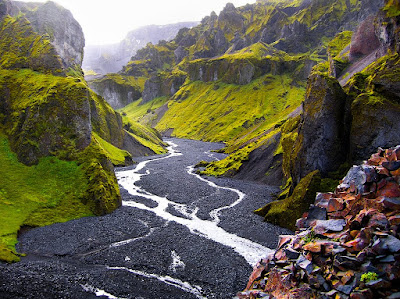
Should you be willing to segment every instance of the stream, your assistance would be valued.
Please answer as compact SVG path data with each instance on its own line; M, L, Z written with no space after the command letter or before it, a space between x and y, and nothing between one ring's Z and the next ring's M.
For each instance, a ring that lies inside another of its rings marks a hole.
M221 148L221 144L179 139L168 139L169 155L140 158L139 163L129 167L115 169L123 200L123 206L111 214L101 217L89 217L31 230L21 235L17 249L27 255L20 262L10 265L0 264L0 298L7 298L228 298L232 298L245 287L253 266L276 246L279 235L291 232L265 222L251 212L268 202L279 189L251 182L224 178L201 177L195 173L194 165L201 160L217 160L225 156L211 151Z

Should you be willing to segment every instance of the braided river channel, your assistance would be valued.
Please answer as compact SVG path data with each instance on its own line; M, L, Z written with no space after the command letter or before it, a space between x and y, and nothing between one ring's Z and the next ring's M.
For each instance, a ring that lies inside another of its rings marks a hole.
M179 139L168 139L169 155L139 158L138 163L133 166L115 169L120 187L124 205L111 214L101 217L90 217L30 230L20 235L18 251L26 254L19 263L8 265L0 263L0 298L222 298L232 298L245 287L253 266L276 246L279 234L288 234L292 232L262 221L262 218L253 214L253 210L266 204L279 189L253 182L223 178L215 178L200 176L195 172L194 165L201 160L208 161L222 159L224 155L212 151L221 148L221 144Z

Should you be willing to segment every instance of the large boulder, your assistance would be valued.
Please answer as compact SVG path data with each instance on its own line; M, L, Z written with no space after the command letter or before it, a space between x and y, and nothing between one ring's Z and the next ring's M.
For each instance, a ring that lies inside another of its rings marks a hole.
M350 59L355 58L359 56L366 55L370 54L380 46L379 40L375 32L375 22L374 24L375 16L371 15L364 20L359 26L355 34L353 35L350 47Z

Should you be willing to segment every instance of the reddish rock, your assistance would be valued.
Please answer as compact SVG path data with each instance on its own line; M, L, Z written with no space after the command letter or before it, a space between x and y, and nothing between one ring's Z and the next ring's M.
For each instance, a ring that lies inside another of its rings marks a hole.
M377 192L377 197L383 196L384 197L400 197L400 188L398 183L391 181L390 182L386 182L385 186L379 190Z
M392 210L396 210L396 211L400 210L400 198L399 198L380 197L379 198L379 202L384 208Z
M321 251L321 244L318 242L311 242L303 246L303 250L304 250L316 253L320 253Z
M380 213L373 214L368 223L369 228L370 227L382 229L384 230L388 228L389 224L389 222L385 214L381 213Z
M339 198L332 198L328 201L326 209L328 213L331 212L340 211L344 209L344 207L343 200Z
M249 281L246 287L246 290L249 290L252 286L255 281L260 278L262 272L265 270L266 266L262 264L259 263L253 270L253 271L249 279Z
M292 235L280 235L279 237L278 248L282 248L285 245L289 243L293 240L294 236Z
M390 217L389 216L389 220L388 218L390 224L393 225L399 225L400 223L400 215L395 215Z
M357 292L352 292L350 295L350 299L373 299L374 297L373 292L369 289L362 289L364 290L355 291Z
M291 288L291 284L290 277L288 274L282 274L282 272L281 272L274 268L275 269L272 269L269 275L267 283L264 290L265 291L270 293L277 298L284 298L283 296L288 293Z

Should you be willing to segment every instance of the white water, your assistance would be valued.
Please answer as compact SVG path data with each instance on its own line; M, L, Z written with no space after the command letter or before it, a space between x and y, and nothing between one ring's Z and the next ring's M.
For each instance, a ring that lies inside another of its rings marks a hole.
M188 283L175 278L173 278L169 276L162 276L154 274L150 274L142 271L133 270L125 267L106 267L110 270L120 270L135 274L144 277L149 278L156 279L164 283L178 288L186 292L196 295L196 297L201 299L206 298L201 295L202 288L198 286L193 286Z
M117 297L105 291L94 287L89 285L81 285L83 289L87 292L89 292L93 293L98 297L102 296L111 299L124 299L126 298Z
M186 227L194 234L217 242L231 248L237 253L245 258L248 263L253 266L263 257L272 252L271 249L226 231L222 228L218 226L219 222L219 215L222 210L230 209L240 203L246 195L240 191L232 188L219 186L193 173L193 167L188 167L188 173L195 176L200 180L212 187L231 191L237 194L238 199L228 206L224 206L214 210L210 214L212 221L199 219L196 214L198 209L192 211L188 206L171 201L166 197L157 196L135 185L136 182L140 181L141 177L149 174L149 170L144 174L138 173L151 161L161 160L183 155L179 152L175 151L176 144L169 142L170 145L169 150L170 154L164 157L146 161L139 163L135 169L131 170L120 171L116 173L119 184L133 196L138 196L152 200L159 205L153 208L137 202L131 201L124 201L123 205L153 212L158 216L168 221L173 221ZM182 212L186 218L179 217L171 214L167 211L169 205Z

